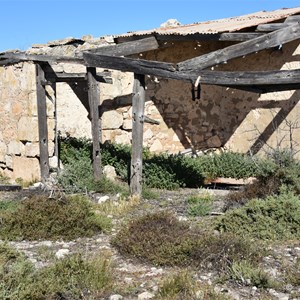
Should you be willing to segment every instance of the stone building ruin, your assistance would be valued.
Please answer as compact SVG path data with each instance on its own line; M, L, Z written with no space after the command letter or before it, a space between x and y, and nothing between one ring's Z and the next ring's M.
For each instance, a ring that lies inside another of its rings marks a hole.
M300 7L269 12L265 11L239 17L185 25L174 25L146 31L131 32L123 35L94 38L86 35L80 39L68 38L43 45L33 45L27 52L9 51L0 54L0 171L13 180L20 178L27 180L39 179L45 172L44 164L51 166L57 164L57 134L93 138L95 147L97 140L128 144L135 143L137 148L142 144L154 152L166 152L173 153L214 149L226 149L243 152L260 153L266 144L276 146L280 140L283 147L293 147L297 149L300 136L300 130L297 122L299 117L300 83ZM40 107L39 96L45 93L45 108ZM41 128L39 119L46 119L46 132ZM134 161L140 163L138 150ZM91 119L94 127L95 132L91 131ZM136 115L141 118L132 122ZM101 149L94 149L94 155ZM95 104L91 98L97 98ZM40 140L44 136L44 145Z

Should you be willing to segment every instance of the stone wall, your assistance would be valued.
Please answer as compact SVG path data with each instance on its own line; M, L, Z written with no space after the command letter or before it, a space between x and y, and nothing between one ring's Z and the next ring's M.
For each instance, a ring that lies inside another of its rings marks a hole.
M1 122L0 135L0 171L6 176L14 180L21 177L27 181L32 181L38 179L40 175L39 162L38 158L39 154L37 110L36 95L35 68L34 64L28 63L21 63L14 66L0 68L0 118ZM54 128L53 109L53 104L47 99L48 111L49 141L49 152L52 157L54 146L53 142L54 138L53 126Z
M300 91L294 91L260 94L235 90L230 88L201 85L201 99L192 101L191 84L179 81L163 79L147 76L147 82L145 115L152 119L160 121L159 125L145 123L144 134L144 145L154 152L176 153L188 148L199 150L226 148L234 151L251 152L262 152L266 145L275 146L281 141L281 147L291 147L290 136L292 135L293 147L297 147L300 131L298 124ZM0 171L14 180L20 177L28 181L39 178L39 160L35 75L35 66L31 63L22 63L11 67L0 68ZM55 124L54 113L56 105L57 128L63 136L68 134L77 137L91 137L90 122L88 116L86 87L78 84L57 83L55 92L49 87L47 104L49 133L49 155L54 156L54 130ZM132 122L132 109L130 105L133 85L133 74L112 71L113 84L100 84L100 101L102 105L101 115L103 127L102 141L109 140L113 142L129 144L131 140ZM299 68L300 45L299 40L283 46L281 50L271 49L231 61L227 64L216 66L214 70L270 70ZM173 62L177 62L212 51L230 44L222 42L180 42L168 44L163 50L150 51L143 58ZM86 37L80 40L71 39L51 42L47 45L36 45L27 52L37 54L44 53L54 55L72 55L77 51L112 43L111 39L96 39ZM72 64L57 64L52 66L55 71L76 72L86 72L85 67Z

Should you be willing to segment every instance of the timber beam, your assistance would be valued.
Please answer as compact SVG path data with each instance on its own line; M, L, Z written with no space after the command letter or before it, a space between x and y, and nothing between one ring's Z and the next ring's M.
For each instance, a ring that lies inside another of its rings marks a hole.
M126 56L148 51L155 50L159 48L159 44L154 36L153 36L146 38L135 41L128 42L120 44L108 46L105 46L98 48L87 50L87 52L101 54L101 55L122 56Z
M164 43L165 42L190 41L228 41L237 42L244 41L258 37L265 33L253 32L235 32L233 33L227 32L225 33L210 33L212 34L199 33L184 35L179 35L157 34L153 34L158 42ZM147 35L140 35L142 36L123 37L119 37L115 39L118 45L129 43L129 41L136 41L147 38Z
M83 64L85 63L83 59L78 57L61 56L41 55L31 54L27 54L24 52L17 52L13 53L12 52L8 53L4 53L0 54L0 59L6 59L14 60L19 62L24 61L45 62L50 62L48 63L55 62L72 63Z
M87 79L87 74L85 73L75 73L55 72L46 72L45 76L47 81L54 82L71 82L86 81ZM112 84L111 72L97 72L94 77L98 82L108 83Z
M300 22L300 16L298 15L293 15L295 16L290 16L286 18L286 20L282 23L276 23L264 24L258 25L256 31L267 32L269 32L285 28L291 25L298 24L296 23Z
M144 75L151 75L160 77L164 77L173 79L189 81L193 81L197 76L190 74L182 72L178 72L174 64L162 62L128 58L120 57L114 57L103 55L93 54L85 52L83 53L83 57L87 64L92 66L117 70L131 72Z
M227 62L228 60L236 58L262 50L274 47L300 38L300 25L299 23L287 27L261 36L241 43L237 44L215 51L178 63L178 71L191 71L202 70L209 67L214 66L221 63Z
M243 85L238 85L230 86L230 88L232 88L245 91L257 93L261 94L273 92L285 91L296 90L300 89L300 83L298 83L293 84L280 84L258 85L247 85L249 86ZM223 87L227 87L229 86L225 86Z
M189 72L191 73L177 71L173 64L119 57L112 57L93 54L88 53L84 53L84 59L86 59L87 63L96 67L109 68L124 71L134 72L139 74L150 75L174 79L185 80L195 82L200 75L200 83L212 85L238 86L243 85L259 85L292 84L296 84L300 83L300 70L261 71L250 71L248 72L244 71L240 72L220 71L202 71Z

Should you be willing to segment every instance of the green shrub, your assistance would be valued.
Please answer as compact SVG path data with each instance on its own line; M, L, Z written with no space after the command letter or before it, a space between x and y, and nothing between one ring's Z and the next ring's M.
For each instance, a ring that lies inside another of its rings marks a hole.
M103 296L107 291L112 289L113 285L113 280L110 262L106 257L99 257L88 260L82 258L81 254L76 254L57 261L52 265L43 269L37 273L39 277L37 282L33 288L34 293L39 300L38 295L52 295L53 299L57 299L58 296L63 299L80 299L84 298L97 299L97 297Z
M188 204L187 213L191 216L203 216L207 215L211 212L213 205L213 200L211 195L207 193L206 194L202 194L190 196L187 200Z
M265 200L255 199L246 203L243 207L227 211L222 217L220 217L217 223L216 229L222 232L231 232L243 236L247 235L259 239L291 239L300 237L300 198L291 192L284 191L279 195L267 197Z
M70 256L57 261L53 264L38 270L21 254L4 244L0 244L0 298L13 300L26 299L36 300L41 299L90 299L97 299L104 296L109 291L111 292L113 285L112 271L109 258L103 257L98 257L87 260L83 259L80 254Z
M210 179L218 177L223 177L244 178L257 175L260 165L260 160L240 153L226 152L220 154L204 155L194 158L178 154L158 154L152 155L146 147L143 151L143 173L144 183L147 187L165 189L175 189L181 187L188 187L193 188L202 186L206 179ZM91 164L91 142L86 139L77 139L69 137L61 141L61 158L64 164L65 169L60 180L63 186L73 188L74 191L81 191L85 189L91 190L95 189L93 180ZM101 147L102 165L108 164L114 166L121 179L125 181L129 180L131 152L131 147L127 145L121 145L105 142Z
M176 175L165 169L164 167L157 164L153 163L144 162L143 171L144 169L144 185L151 188L164 189L171 190L178 189L181 185L181 183L176 179Z
M64 164L64 169L60 173L58 179L59 184L66 192L73 193L95 190L96 184L93 176L92 163L90 157L84 157L73 159L75 160L68 159L68 163Z
M15 211L0 210L1 220L0 234L1 238L13 240L18 239L36 240L41 239L59 239L61 238L69 240L79 237L85 236L89 236L110 228L110 219L94 212L90 202L81 196L68 197L60 200L53 199L49 199L44 196L38 196L21 201L19 205Z
M124 181L128 181L130 164L131 156L131 147L128 145L114 144L106 142L101 146L101 150L102 164L105 165L112 165L116 170L117 175Z
M9 299L13 300L22 299L33 299L27 296L29 292L34 280L34 269L33 264L26 260L25 256L19 253L15 250L2 243L0 245L0 299Z
M134 220L130 221L128 225L123 227L113 239L112 244L118 249L121 254L138 258L143 261L151 262L156 265L187 266L193 265L208 268L212 267L220 272L226 269L233 261L237 261L243 258L252 261L256 261L260 255L255 247L247 240L228 234L221 235L205 234L191 229L187 223L180 222L171 214L163 212L153 214L149 214Z
M20 204L20 201L10 200L4 200L0 201L0 211L3 212L10 212L12 213L16 211Z
M215 154L201 156L195 160L198 160L199 167L208 179L209 178L223 177L230 178L234 178L238 179L256 176L258 172L259 168L260 160L259 158L250 156L246 154L232 152L228 151L229 152L223 152L219 154Z
M144 169L144 176L145 184L150 187L158 188L173 189L179 187L200 187L204 182L204 178L201 168L200 170L196 160L190 157L181 155L176 155L158 154L160 155L155 155L149 159L145 160Z
M108 178L104 176L98 181L94 181L94 187L93 191L100 193L116 194L118 193L122 194L123 197L125 197L129 196L129 190L128 185L117 181L113 181Z

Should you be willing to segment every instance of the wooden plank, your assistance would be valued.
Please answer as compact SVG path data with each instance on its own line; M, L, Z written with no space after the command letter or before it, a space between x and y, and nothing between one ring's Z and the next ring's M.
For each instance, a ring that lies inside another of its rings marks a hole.
M22 190L22 186L21 185L13 184L0 184L0 191L20 191Z
M143 141L144 113L145 101L145 76L138 74L134 74L134 83L132 103L133 126L132 131L132 152L130 174L130 190L132 195L136 195L140 196L142 192L142 163Z
M0 66L7 66L15 64L21 61L13 59L3 59L1 60L0 61Z
M27 54L24 52L20 52L14 53L8 52L10 53L6 53L0 54L0 59L2 58L11 59L19 61L25 61L46 62L60 62L71 63L84 64L84 60L81 58L76 57L60 56L41 55L31 54Z
M133 72L138 74L151 75L162 77L170 78L180 80L191 81L195 79L195 75L182 72L177 72L175 67L173 64L169 63L153 61L149 61L140 59L136 59L120 57L114 57L95 54L87 53L83 53L83 57L85 60L87 65L123 71Z
M280 45L300 38L300 24L297 24L266 34L260 37L234 45L215 51L209 53L201 56L178 63L178 69L181 71L191 71L200 70L222 63L226 62L231 59L239 57L256 52L262 50Z
M101 179L102 172L101 159L100 142L101 126L99 114L99 109L100 93L98 83L96 79L96 68L87 67L88 92L88 97L90 110L91 124L92 135L93 151L93 156L92 154L93 160L92 162L93 166L94 177L97 181Z
M36 64L36 84L37 102L38 122L39 140L40 160L40 164L41 178L42 182L45 182L49 176L49 162L48 141L48 133L47 118L46 95L45 87L42 84L43 81L45 81L45 74L43 69L40 64Z
M103 55L120 56L125 56L139 53L158 49L159 45L155 37L153 36L147 38L138 40L115 45L107 46L102 47L88 50L87 51L91 53L95 53Z

